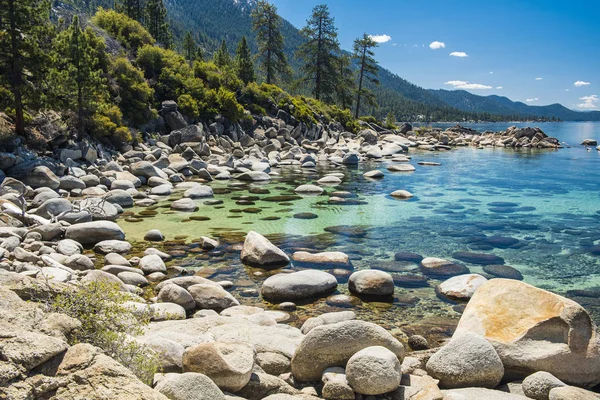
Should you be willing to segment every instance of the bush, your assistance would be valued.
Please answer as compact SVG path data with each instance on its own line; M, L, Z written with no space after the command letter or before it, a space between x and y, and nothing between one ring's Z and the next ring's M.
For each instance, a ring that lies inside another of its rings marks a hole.
M133 139L132 135L129 129L123 125L121 110L116 106L112 105L110 106L106 106L93 115L90 122L90 131L91 135L99 139L106 139L116 145L119 146L125 143L131 142Z
M149 120L156 117L156 111L152 109L150 105L154 95L154 90L150 87L145 79L141 70L133 66L126 57L118 57L112 62L110 72L115 84L110 86L113 96L119 100L119 105L125 119L133 124L137 126L144 124Z
M378 122L376 118L372 116L363 116L359 117L360 120L371 124L378 124Z
M244 109L237 101L234 93L222 87L217 90L217 98L216 98L219 109L222 114L232 122L236 122L240 120L244 115Z
M185 94L180 96L177 101L178 106L181 113L185 116L192 118L197 118L199 115L199 110L197 101L189 95Z
M158 356L152 351L137 342L131 336L142 334L143 328L149 321L148 315L142 316L135 314L123 304L131 298L125 293L120 291L118 285L104 281L95 281L81 286L75 290L70 290L59 293L50 294L50 298L44 300L51 312L62 313L77 319L81 322L81 327L70 340L72 345L78 343L89 343L102 349L110 356L128 368L147 384L151 384L153 376L158 370L159 363Z
M141 46L155 43L154 39L146 29L137 21L130 18L124 14L119 13L113 10L104 10L101 7L92 19L92 22L97 25L122 44L126 48L130 50L137 51Z

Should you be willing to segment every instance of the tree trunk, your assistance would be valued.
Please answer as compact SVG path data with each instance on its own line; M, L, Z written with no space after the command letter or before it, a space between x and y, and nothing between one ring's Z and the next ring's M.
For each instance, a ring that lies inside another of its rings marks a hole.
M11 46L10 76L12 92L14 97L15 115L15 130L17 135L24 135L24 114L23 109L21 88L22 84L22 74L21 67L18 62L19 58L19 52L18 37L20 33L16 26L16 19L15 0L9 0L8 2L10 26Z
M78 83L78 140L82 140L83 139L84 129L84 120L83 99L83 94L82 85Z
M366 52L366 45L363 49L363 53L361 63L361 68L360 72L359 85L357 95L357 101L355 115L355 119L358 119L360 106L362 90L362 85L363 81Z

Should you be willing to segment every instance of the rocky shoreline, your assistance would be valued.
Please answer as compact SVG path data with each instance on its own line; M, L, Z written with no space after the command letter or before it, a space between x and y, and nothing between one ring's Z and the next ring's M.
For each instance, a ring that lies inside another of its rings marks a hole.
M280 165L311 169L322 163L341 168L351 167L370 159L389 159L388 173L407 173L439 163L411 164L411 151L447 151L457 146L527 148L560 148L560 142L536 128L510 128L505 131L480 133L461 127L413 130L407 123L394 132L370 124L357 134L342 131L338 123L308 127L291 119L281 109L276 118L260 117L251 133L215 121L210 124L188 125L172 102L163 105L162 118L167 135L147 137L145 142L117 152L92 143L63 142L46 153L36 153L15 142L14 151L0 153L0 300L0 324L4 333L0 339L0 397L11 399L318 399L598 399L600 395L589 390L600 383L600 350L597 329L586 310L573 301L519 281L518 272L496 269L517 279L488 279L448 260L399 252L398 258L416 261L424 273L446 278L436 290L446 297L468 301L453 337L441 347L431 347L423 337L392 332L370 322L357 320L353 311L330 312L308 319L298 329L290 325L298 303L331 295L336 290L339 276L346 276L351 294L371 299L386 299L399 290L390 273L374 269L354 271L347 254L340 252L297 251L288 255L258 232L250 231L242 242L229 246L247 266L274 273L261 284L260 296L277 306L266 309L247 305L229 292L233 282L216 281L171 264L172 255L161 250L160 244L165 238L159 227L146 233L142 257L130 256L132 246L116 221L129 206L149 207L172 194L184 195L170 204L171 211L184 213L196 210L198 201L219 201L211 186L212 180L262 182L277 178ZM152 320L143 332L129 338L159 355L161 369L151 387L99 349L86 343L68 344L71 334L82 327L80 321L51 311L32 300L32 291L70 291L94 282L110 282L128 297L128 310ZM294 191L300 196L314 195L340 183L344 174L331 173ZM216 238L201 236L197 241L200 251L217 255L223 246ZM352 204L353 198L338 190L329 197L330 204ZM378 170L364 173L369 179L382 179L386 174ZM390 195L405 200L413 195L404 189ZM470 259L487 256L466 252L454 258ZM484 263L504 263L490 255ZM289 264L308 269L291 270Z

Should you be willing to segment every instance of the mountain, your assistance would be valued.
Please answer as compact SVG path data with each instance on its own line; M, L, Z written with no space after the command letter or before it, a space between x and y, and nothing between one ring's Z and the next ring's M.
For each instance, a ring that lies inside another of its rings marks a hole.
M560 104L553 104L545 106L533 106L520 102L514 102L506 97L494 95L486 96L479 96L463 90L454 90L452 91L440 89L436 90L431 89L427 91L433 96L438 98L448 105L464 111L478 113L482 112L508 116L513 116L517 118L538 117L550 118L554 117L566 121L600 121L600 111L580 112L569 109Z

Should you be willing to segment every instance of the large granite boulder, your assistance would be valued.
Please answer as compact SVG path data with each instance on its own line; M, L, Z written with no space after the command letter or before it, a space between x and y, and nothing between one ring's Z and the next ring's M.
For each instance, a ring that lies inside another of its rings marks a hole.
M44 166L37 166L29 171L23 180L23 183L30 186L35 189L43 187L47 187L54 190L58 189L60 185L60 180L48 167Z
M401 363L405 352L403 345L382 327L366 321L352 320L334 324L318 326L310 331L304 338L298 347L292 360L291 369L296 380L303 381L316 381L320 379L326 368L337 366L345 366L349 359L360 350L373 346L383 346L394 353Z
M171 373L165 375L155 386L155 390L166 396L170 400L225 400L224 394L210 378L203 374L191 372L181 374Z
M397 389L401 381L401 365L395 353L386 348L381 346L372 346L359 351L350 358L346 367L346 374L348 382L355 392L366 395L377 395L386 393Z
M288 264L290 260L288 256L281 250L274 245L266 238L260 234L254 231L250 231L247 235L241 253L241 260L247 264L263 267L276 267Z
M495 348L504 365L507 379L521 378L538 371L547 371L565 383L586 387L591 387L600 383L600 352L596 327L586 310L574 301L519 281L506 279L492 279L480 287L472 297L463 313L453 337L458 337L471 333L484 336Z

